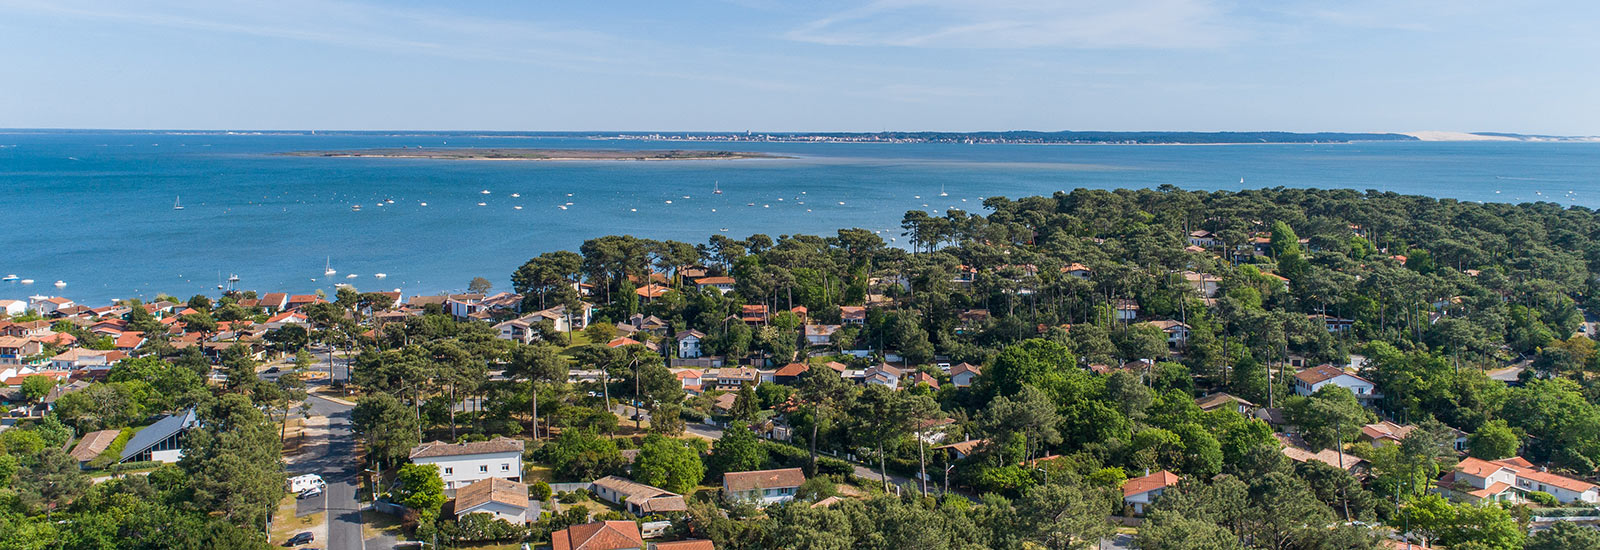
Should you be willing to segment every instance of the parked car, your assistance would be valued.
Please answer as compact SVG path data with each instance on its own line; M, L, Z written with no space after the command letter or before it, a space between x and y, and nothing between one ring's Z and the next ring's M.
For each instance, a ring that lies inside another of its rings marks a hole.
M314 539L314 535L310 532L303 532L295 535L286 541L285 546L296 546L311 543Z
M321 487L309 489L298 494L297 498L301 499L305 499L314 497L319 496L323 494L323 489Z

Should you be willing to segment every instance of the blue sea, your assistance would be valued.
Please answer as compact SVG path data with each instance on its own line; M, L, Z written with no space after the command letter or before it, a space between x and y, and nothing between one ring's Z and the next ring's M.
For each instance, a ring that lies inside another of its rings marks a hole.
M1201 190L1283 187L1374 189L1477 201L1545 201L1600 208L1600 143L1440 142L1194 146L781 143L690 143L537 136L442 134L243 134L160 132L0 132L0 214L6 221L0 253L0 273L37 281L33 284L0 283L0 300L37 294L62 295L95 306L113 299L211 293L232 274L240 277L239 288L304 293L346 282L362 290L401 290L409 295L462 289L478 275L509 291L509 274L528 258L549 250L575 249L585 240L610 233L702 243L711 235L830 233L845 226L881 230L886 240L899 236L898 222L907 209L982 211L983 197L1018 197L1079 188L1136 188L1168 185ZM295 157L275 153L402 146L639 149L712 149L774 153L791 159L619 162L561 162ZM339 273L324 277L325 264Z

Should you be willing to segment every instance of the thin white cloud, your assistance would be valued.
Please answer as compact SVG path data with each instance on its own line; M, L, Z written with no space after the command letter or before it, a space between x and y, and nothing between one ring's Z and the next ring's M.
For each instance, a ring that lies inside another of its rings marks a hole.
M1222 24L1223 9L1212 0L1125 0L1117 2L1026 0L992 0L980 2L957 0L880 0L805 23L784 35L791 40L828 45L957 48L1151 48L1166 49L1219 47L1239 40L1239 31Z

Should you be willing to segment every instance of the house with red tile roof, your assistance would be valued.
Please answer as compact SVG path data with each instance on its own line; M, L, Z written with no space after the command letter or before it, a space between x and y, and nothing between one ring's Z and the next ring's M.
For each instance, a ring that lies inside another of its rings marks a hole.
M792 384L798 380L800 376L807 372L810 367L803 363L790 363L776 370L773 375L775 383L784 384Z
M1600 504L1600 487L1584 481L1547 472L1521 457L1514 457L1490 461L1469 457L1457 464L1456 469L1439 480L1436 486L1439 493L1451 498L1472 502L1490 501L1519 502L1526 499L1526 493L1537 491L1548 493L1564 504L1581 503L1591 505Z
M741 311L741 315L740 320L748 324L759 324L766 323L768 319L768 308L764 305L743 305Z
M1352 374L1337 366L1328 363L1296 372L1295 391L1297 395L1310 396L1319 389L1330 384L1346 388L1352 392L1364 405L1382 397L1376 391L1374 383L1356 375Z
M635 521L619 520L612 520L572 526L551 533L552 550L645 550L645 544Z
M861 306L840 306L841 323L850 324L863 325L866 320L866 308Z
M960 388L970 387L981 374L981 368L977 366L963 362L956 365L952 366L950 370L951 382L955 387Z
M724 294L733 290L736 283L735 279L731 277L721 276L716 276L712 277L703 277L695 281L697 288L702 291L708 288L716 289L719 292Z
M728 499L749 501L761 506L792 500L798 488L806 479L803 471L799 468L782 469L724 473L723 492Z
M1147 507L1157 499L1167 489L1178 484L1180 480L1179 476L1166 470L1125 481L1122 487L1125 505L1132 507L1133 514L1142 515Z

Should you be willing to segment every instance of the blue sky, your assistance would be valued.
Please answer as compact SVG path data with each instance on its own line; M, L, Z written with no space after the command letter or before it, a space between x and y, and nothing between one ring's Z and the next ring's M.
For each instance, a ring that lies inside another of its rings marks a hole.
M1099 130L1494 131L1600 135L1600 37L1600 3L1590 2L1121 0L891 0L868 2L754 0L605 2L507 1L454 2L315 0L210 1L0 0L0 127L271 129L686 130Z

